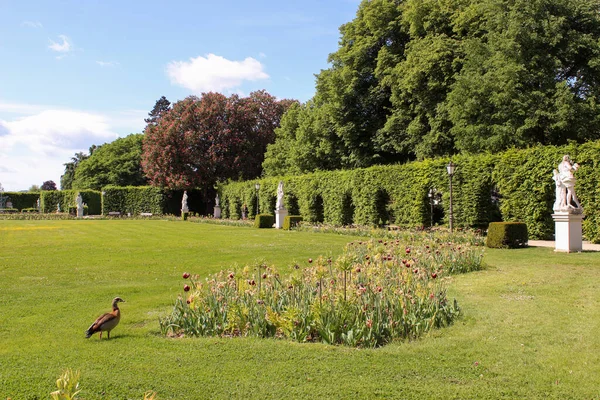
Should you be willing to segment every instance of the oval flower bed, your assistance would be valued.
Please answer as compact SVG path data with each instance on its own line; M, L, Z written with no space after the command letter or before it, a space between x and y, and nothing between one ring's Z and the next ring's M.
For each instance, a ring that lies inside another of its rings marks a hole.
M366 347L377 347L397 338L409 339L416 338L432 329L449 325L460 313L457 303L447 298L447 275L481 269L483 247L466 244L439 243L434 240L408 247L399 241L372 240L347 244L343 254L334 260L323 257L309 259L306 267L293 266L293 272L284 279L274 267L261 263L233 271L223 271L203 281L196 275L184 274L184 279L190 279L175 304L172 314L159 321L164 335L283 337L302 342L319 341L332 344Z

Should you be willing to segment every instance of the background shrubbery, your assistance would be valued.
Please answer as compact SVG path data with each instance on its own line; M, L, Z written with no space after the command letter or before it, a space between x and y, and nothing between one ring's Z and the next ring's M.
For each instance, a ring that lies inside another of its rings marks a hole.
M230 182L219 187L225 218L239 218L241 204L248 204L251 215L255 212L257 195L254 184L260 182L259 197L261 211L274 210L277 186L280 179L285 185L285 204L291 214L301 215L305 221L339 225L346 224L369 225L394 224L408 226L429 226L432 218L430 201L428 194L430 188L441 195L441 204L434 206L434 216L443 215L442 223L448 223L449 181L446 169L449 158L439 158L419 162L344 171L319 172L305 175L269 178L258 181ZM452 159L456 166L453 182L453 198L454 222L456 227L485 227L493 221L523 221L526 225L531 239L551 239L554 232L552 217L555 189L552 172L566 153L582 167L577 172L577 193L587 216L583 228L587 239L600 243L600 211L598 203L600 199L600 141L576 145L535 147L523 150L513 150L496 154L460 155Z

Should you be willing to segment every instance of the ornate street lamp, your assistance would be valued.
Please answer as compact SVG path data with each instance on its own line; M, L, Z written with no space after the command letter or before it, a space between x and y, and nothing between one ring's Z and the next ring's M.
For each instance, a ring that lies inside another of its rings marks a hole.
M453 232L453 215L452 194L452 178L455 171L455 166L454 164L451 160L447 166L447 172L449 176L449 223L450 231Z
M259 194L260 184L258 183L255 184L256 194L256 215L260 214L259 213Z

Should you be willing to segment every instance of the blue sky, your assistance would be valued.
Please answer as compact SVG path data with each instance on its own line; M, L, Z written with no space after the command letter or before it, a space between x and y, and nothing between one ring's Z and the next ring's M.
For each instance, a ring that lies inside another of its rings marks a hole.
M0 0L0 182L6 191L23 190L51 179L58 184L66 162L78 151L86 151L93 144L101 144L143 129L145 116L160 96L164 95L172 102L207 91L246 95L255 90L263 89L280 98L294 98L305 102L314 95L314 74L327 67L327 56L338 48L339 26L354 18L360 0L247 1L223 0L219 2L197 1L166 2L162 1L28 1Z

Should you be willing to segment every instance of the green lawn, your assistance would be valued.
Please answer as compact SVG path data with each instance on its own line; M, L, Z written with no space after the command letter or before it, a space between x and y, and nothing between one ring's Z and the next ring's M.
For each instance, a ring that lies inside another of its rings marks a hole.
M145 390L156 390L160 399L233 398L314 398L499 399L531 398L582 399L600 398L600 304L600 253L556 254L550 249L486 250L487 270L454 277L450 292L459 302L465 315L452 327L435 332L415 342L399 342L374 350L296 343L278 340L201 338L197 339L167 339L159 335L158 317L167 314L183 284L182 272L208 274L237 263L241 265L263 258L281 267L322 254L336 255L352 237L166 221L3 221L0 227L0 399L45 399L55 387L55 380L68 367L82 371L82 399L141 399ZM84 339L84 331L99 313L107 311L114 296L120 296L128 302L121 305L123 317L110 340Z

